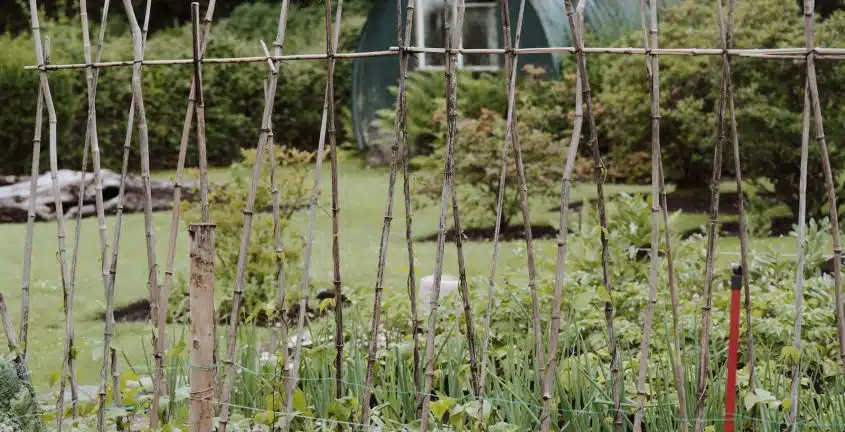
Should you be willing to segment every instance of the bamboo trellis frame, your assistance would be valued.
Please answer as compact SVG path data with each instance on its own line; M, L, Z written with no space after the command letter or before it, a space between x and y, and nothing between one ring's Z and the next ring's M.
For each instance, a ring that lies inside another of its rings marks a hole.
M607 228L602 180L602 169L586 63L586 55L643 55L646 63L652 98L652 145L651 266L643 345L641 349L635 431L642 420L650 325L659 271L659 217L662 212L665 228L669 285L673 309L673 352L683 431L691 420L684 411L677 305L660 141L659 56L721 56L723 64L714 163L701 334L701 353L695 418L696 432L704 428L702 397L707 393L710 291L713 275L722 152L729 122L739 195L741 257L748 329L747 339L752 383L754 376L746 233L739 146L731 80L730 59L737 56L773 60L804 60L807 68L802 146L794 342L797 349L800 345L806 206L806 179L810 116L821 151L833 230L835 312L839 337L839 357L845 371L845 332L840 271L841 247L835 192L825 137L815 67L815 59L844 60L845 48L814 47L813 0L804 0L805 47L766 49L740 49L732 47L733 16L737 0L730 0L726 19L721 0L717 1L722 48L658 48L656 1L649 1L650 15L646 24L645 0L641 1L644 47L585 47L583 37L583 1L574 9L570 0L563 0L573 41L573 46L518 48L525 0L521 1L515 41L511 45L508 0L502 0L504 49L460 49L464 4L459 0L454 30L447 25L447 48L411 47L414 2L408 2L403 40L401 7L397 6L397 45L381 51L336 53L341 19L342 0L338 2L333 30L330 0L326 0L326 53L282 55L290 0L283 0L273 54L255 57L205 58L216 0L209 0L201 34L195 12L193 59L143 59L151 4L147 1L143 28L139 25L129 0L122 0L133 34L133 60L100 62L105 26L101 27L96 54L92 60L86 1L80 0L85 63L49 64L39 26L36 0L29 1L37 65L24 67L39 72L38 107L33 145L32 182L38 173L43 106L48 110L50 160L54 192L57 196L57 121L48 79L49 71L84 70L89 104L82 167L85 173L89 148L92 157L106 309L98 424L102 431L109 365L116 377L116 358L109 342L115 328L112 316L124 188L133 128L137 112L142 176L144 181L149 293L157 332L154 337L155 395L160 395L166 378L163 367L168 296L171 289L180 209L174 204L163 286L159 286L151 210L149 159L141 78L144 66L193 65L194 71L179 151L174 201L181 199L184 164L193 121L197 116L203 222L209 221L207 164L205 160L202 73L203 65L267 62L269 68L257 154L246 204L226 357L224 382L218 402L221 406L220 430L227 428L237 327L255 198L265 151L270 146L275 250L282 251L278 222L278 191L275 180L276 161L271 120L279 69L284 62L326 60L328 75L305 254L302 301L308 299L311 254L321 166L326 140L331 150L334 282L336 306L336 396L343 397L343 328L339 241L339 182L334 123L333 73L335 61L397 55L401 65L388 192L382 232L361 424L369 426L369 403L379 328L380 300L400 149L402 153L409 267L408 285L414 329L417 325L407 142L407 97L405 85L409 57L416 53L445 55L448 135L434 281L434 297L430 311L425 352L425 377L419 376L419 341L414 331L414 381L419 398L416 414L427 430L438 298L443 260L446 218L451 200L455 229L460 232L456 186L453 170L457 132L456 58L462 54L504 55L506 67L507 131L502 150L500 192L479 372L472 317L459 233L457 241L474 396L484 400L491 300L494 295L499 232L508 146L513 145L520 189L520 206L524 222L540 398L544 401L540 428L547 431L551 424L550 405L556 366L560 308L565 272L571 174L586 114L595 164L600 224ZM561 185L561 219L548 351L543 350L544 337L540 322L526 181L522 168L515 104L516 65L519 54L575 54L577 64L575 122ZM108 256L95 102L99 69L117 67L133 67L133 95L123 153L122 175L111 260ZM62 427L63 387L69 366L72 388L73 294L79 238L78 220L72 262L68 267L63 218L57 218L59 258L66 309L66 332L57 420L59 431ZM29 299L34 211L30 206L22 278L22 304L20 345L13 344L20 361L25 363L29 322ZM619 372L613 327L614 305L612 299L605 305L611 360L615 429L622 428L621 394L623 375ZM302 345L305 305L301 306L291 370L285 355L288 428ZM602 232L603 281L608 294L612 294L606 237ZM796 422L799 364L793 366L791 421ZM277 269L278 308L284 308L284 270L279 261ZM154 429L158 423L158 397L153 398L150 423ZM17 339L11 324L3 322L10 341ZM105 23L110 2L105 0L102 16Z

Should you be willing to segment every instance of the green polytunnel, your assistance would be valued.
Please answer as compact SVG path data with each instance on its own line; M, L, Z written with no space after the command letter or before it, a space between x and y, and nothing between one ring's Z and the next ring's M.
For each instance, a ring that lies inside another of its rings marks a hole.
M353 65L352 121L358 149L365 150L377 141L378 128L374 125L380 109L395 107L395 97L389 89L397 85L399 74L399 56L356 58ZM562 0L526 0L520 48L535 48L570 45L569 27ZM465 0L464 28L462 44L464 48L503 48L500 4L495 0ZM404 33L407 0L384 0L372 7L358 38L357 52L382 51L397 46L397 1L401 2L402 24ZM445 22L446 16L454 16L455 0L410 0L416 1L412 40L412 46L443 48ZM636 0L606 0L600 3L587 2L585 17L587 30L615 31L631 25L617 26L613 23L639 23L639 18ZM482 72L498 72L503 65L503 55L460 55L458 65L460 69ZM526 65L542 67L552 79L560 76L560 54L531 54L519 56L519 71ZM443 68L444 55L422 53L411 57L409 70L437 70ZM509 4L512 38L515 37L520 5L518 0L511 0Z

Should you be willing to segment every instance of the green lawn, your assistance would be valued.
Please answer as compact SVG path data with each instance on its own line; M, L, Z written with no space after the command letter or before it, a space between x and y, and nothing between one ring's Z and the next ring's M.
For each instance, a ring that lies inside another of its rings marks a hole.
M345 285L366 289L375 283L377 259L387 186L387 170L363 168L356 161L342 163L341 212L342 277ZM32 305L29 350L30 364L34 371L35 382L41 391L46 390L50 379L60 368L64 325L58 263L56 259L56 229L54 223L40 223L36 226L32 275ZM81 247L74 308L79 382L85 384L98 384L103 326L97 316L105 310L95 218L83 220L82 235L84 240ZM120 252L115 304L119 306L147 296L146 280L147 274L143 214L125 216ZM0 287L10 303L15 321L19 328L20 283L25 224L0 225L0 242L8 246L0 249L0 264L6 271L0 274ZM327 288L331 280L331 240L330 193L321 196L321 208L317 214L312 269L315 289ZM400 177L386 272L386 289L404 292L407 268ZM149 357L149 337L144 325L119 323L115 342L133 365L145 370ZM489 242L470 242L465 247L469 277L488 274L492 249ZM170 217L169 213L158 213L154 215L159 265L164 266ZM432 273L435 252L433 243L416 243L417 274L421 276ZM438 209L429 208L414 215L414 235L431 233L436 230ZM533 222L556 224L557 214L548 210L554 203L540 203L533 206ZM181 227L175 271L187 274L187 237ZM751 247L771 246L788 250L796 247L792 238L754 239ZM514 251L522 242L511 242L502 244L500 262L523 259ZM608 194L621 191L648 192L649 186L609 185ZM719 252L736 252L739 246L736 238L726 238L719 242ZM682 226L695 227L707 221L705 215L685 215ZM444 272L457 273L454 248L448 248ZM594 185L580 185L573 193L575 199L594 196ZM555 254L554 241L539 241L538 254ZM304 232L307 227L307 212L300 212L295 218L295 225ZM216 168L211 175L213 181L225 181L227 172ZM722 255L719 259L720 264L738 261L738 257ZM325 190L329 190L328 166L322 181ZM156 173L157 178L169 178L173 173ZM111 239L114 218L109 218L109 231ZM184 331L182 327L174 326L173 331ZM69 249L74 238L67 239ZM71 233L74 223L68 222Z

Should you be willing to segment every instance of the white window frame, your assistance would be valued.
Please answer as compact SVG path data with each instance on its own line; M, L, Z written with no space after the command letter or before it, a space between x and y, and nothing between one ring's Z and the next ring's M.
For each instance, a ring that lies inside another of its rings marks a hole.
M488 23L488 46L494 48L500 48L499 45L497 23L495 19L495 11L497 7L498 3L494 2L465 2L465 8L487 8L495 10L493 14L494 19ZM425 48L425 15L424 2L429 1L437 2L443 0L411 0L416 2L416 8L419 12L415 14L415 35L418 47ZM496 57L493 65L464 65L464 55L460 54L458 58L457 68L465 70L494 72L502 69L498 62ZM427 61L427 55L442 55L422 52L418 57L418 69L423 70L428 70L441 71L445 70L445 66L439 65L429 65ZM457 0L451 0L452 11L451 15L452 21L452 27L454 30L455 19L457 15ZM463 49L463 37L460 44ZM496 54L490 54L491 57Z

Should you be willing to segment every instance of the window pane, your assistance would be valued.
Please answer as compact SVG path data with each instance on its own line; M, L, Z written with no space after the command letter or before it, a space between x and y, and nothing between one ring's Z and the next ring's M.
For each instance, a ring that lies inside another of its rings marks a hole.
M496 26L496 10L495 3L471 3L466 6L463 34L463 48L468 49L483 49L498 48L498 36ZM464 56L464 66L494 66L498 65L498 56L487 54L468 54Z
M447 16L447 4L442 1L436 0L423 0L424 15L423 30L425 47L436 48L445 48L445 27ZM445 66L445 57L440 54L426 54L426 66Z

